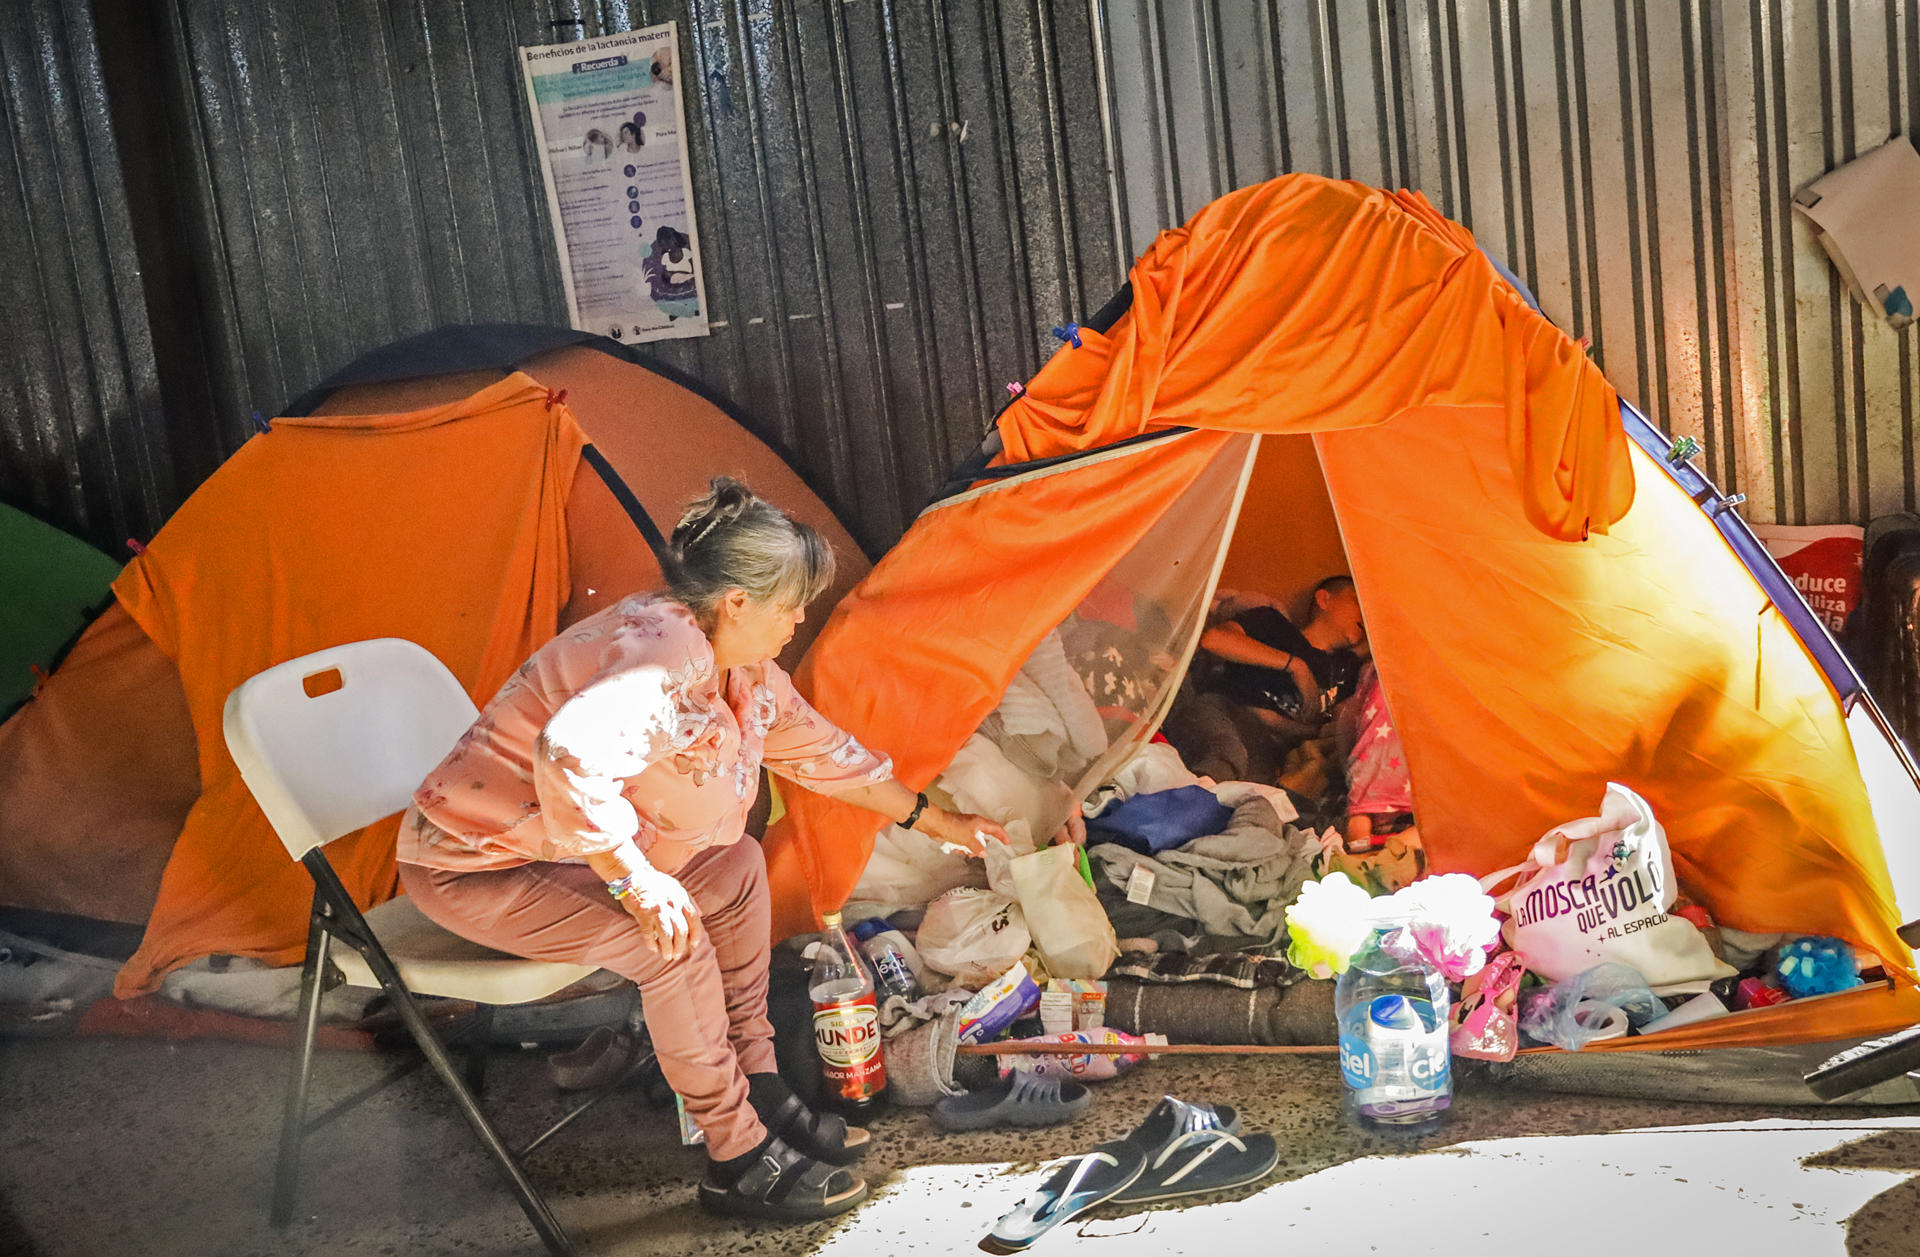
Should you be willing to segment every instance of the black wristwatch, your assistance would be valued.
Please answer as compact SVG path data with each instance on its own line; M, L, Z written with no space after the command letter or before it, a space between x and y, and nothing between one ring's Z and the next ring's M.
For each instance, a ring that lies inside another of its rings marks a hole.
M900 823L902 828L912 830L915 824L929 804L928 796L923 792L917 792L916 797L916 805L907 818Z

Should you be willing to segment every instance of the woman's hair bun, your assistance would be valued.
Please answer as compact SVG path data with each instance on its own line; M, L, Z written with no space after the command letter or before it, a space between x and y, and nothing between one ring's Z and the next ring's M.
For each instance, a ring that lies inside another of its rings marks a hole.
M732 477L720 476L711 480L708 494L688 505L669 541L676 556L683 558L714 532L742 518L756 501L755 495L744 483Z

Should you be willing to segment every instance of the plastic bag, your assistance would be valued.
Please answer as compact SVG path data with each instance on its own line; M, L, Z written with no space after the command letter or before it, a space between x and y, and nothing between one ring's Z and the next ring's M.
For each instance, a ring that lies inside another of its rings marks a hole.
M928 906L915 943L922 959L931 967L952 976L959 983L978 989L1008 971L1027 951L1032 941L1022 908L1011 897L991 889L961 888L941 896Z
M1011 764L992 742L976 733L958 752L931 792L945 795L957 810L979 813L1004 824L1015 841L1015 853L1033 850L1032 826L1070 811L1070 793L1058 783L1037 781ZM880 915L889 915L901 908L924 905L950 889L987 884L979 863L919 832L891 826L878 836L870 859L849 900L878 905ZM1012 896L1010 884L1000 892Z
M1049 975L1056 978L1100 978L1119 954L1117 935L1091 886L1081 877L1078 862L1080 849L1064 843L1012 859L1010 870L1015 891L1033 941L1040 951Z
M1734 975L1735 970L1716 959L1700 930L1690 921L1668 914L1679 891L1665 833L1645 800L1623 785L1609 782L1600 816L1560 825L1536 842L1525 862L1481 879L1487 891L1517 873L1521 880L1498 904L1509 915L1504 931L1509 946L1520 953L1529 969L1550 979L1567 979L1605 961L1631 966L1655 991L1698 990L1710 981Z
M875 915L889 915L903 908L922 906L950 890L969 885L978 886L985 880L978 862L945 850L929 836L892 825L877 836L870 860L848 901L873 904Z
M1597 1039L1623 1037L1630 1026L1641 1026L1667 1013L1665 1005L1636 970L1619 963L1606 963L1522 996L1520 1026L1525 1035L1575 1052Z
M1479 973L1465 979L1460 998L1454 1005L1450 1046L1453 1056L1500 1062L1512 1061L1519 1046L1519 1031L1515 1016L1519 987L1526 970L1517 953L1505 951L1488 963Z
M1017 823L1028 835L1043 834L1058 826L1073 808L1071 790L1055 780L1036 777L1011 762L999 746L977 732L957 752L935 785L949 796L958 810L984 815L1009 827L1011 833Z

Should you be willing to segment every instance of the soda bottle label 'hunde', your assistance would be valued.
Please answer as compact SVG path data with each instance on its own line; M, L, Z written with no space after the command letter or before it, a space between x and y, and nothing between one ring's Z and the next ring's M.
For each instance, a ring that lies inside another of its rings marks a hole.
M816 957L809 990L814 1008L814 1032L828 1104L850 1117L863 1117L874 1109L887 1082L874 986L867 969L857 956L837 914L824 917L825 930Z

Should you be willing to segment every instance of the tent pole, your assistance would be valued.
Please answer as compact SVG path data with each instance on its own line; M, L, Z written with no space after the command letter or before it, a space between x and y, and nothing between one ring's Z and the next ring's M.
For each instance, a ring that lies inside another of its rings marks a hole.
M1114 1044L1002 1043L958 1044L957 1055L1079 1056L1130 1055L1327 1055L1338 1051L1336 1045Z

